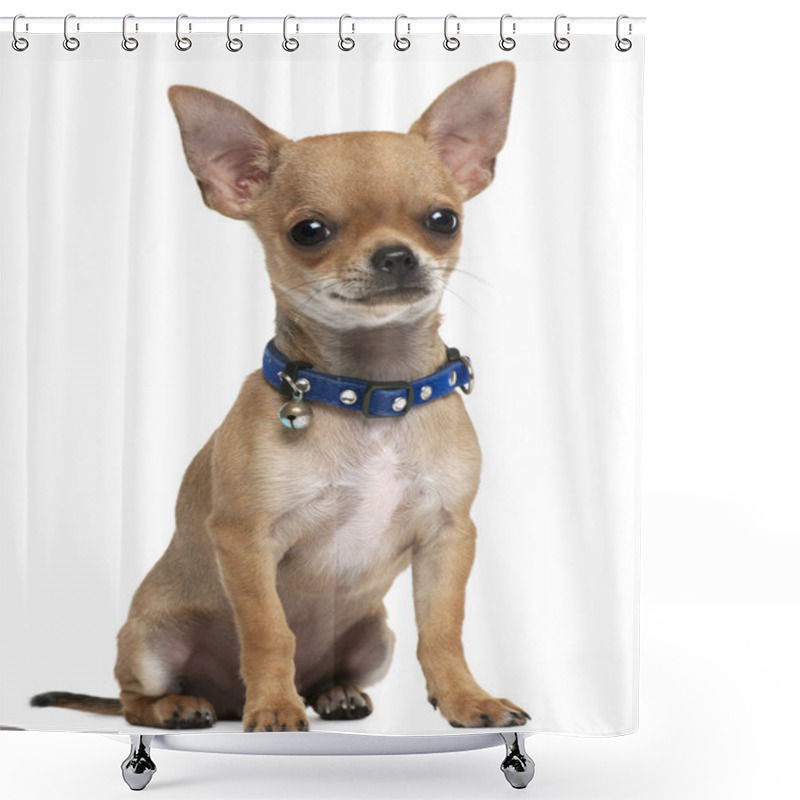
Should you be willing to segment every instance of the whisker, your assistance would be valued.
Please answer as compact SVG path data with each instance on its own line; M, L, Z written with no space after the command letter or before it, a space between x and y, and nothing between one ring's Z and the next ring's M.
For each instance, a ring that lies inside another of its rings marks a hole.
M463 297L456 292L449 285L445 285L444 290L452 295L467 306L470 310L476 313L480 313L477 308L470 303Z
M456 267L450 274L455 275L464 275L473 279L486 286L491 286L492 284L483 277L468 271L460 267ZM448 272L448 267L437 267L433 267L434 271L439 272Z
M322 283L326 283L335 282L335 279L332 279L328 276L322 277L303 282L287 287L280 287L273 284L273 289L276 295L282 296L290 292L302 289Z

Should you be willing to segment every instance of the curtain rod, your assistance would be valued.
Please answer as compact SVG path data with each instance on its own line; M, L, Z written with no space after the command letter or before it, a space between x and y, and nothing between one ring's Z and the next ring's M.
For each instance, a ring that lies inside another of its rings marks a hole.
M297 15L290 19L292 30L299 26L299 34L335 34L342 30L348 33L380 33L393 32L397 24L404 35L408 32L415 35L442 34L444 29L444 17L365 17L346 15L342 21L337 17L309 17ZM570 35L601 34L614 35L617 24L616 17L572 17L560 15L559 25L570 26ZM514 35L553 34L555 17L515 17L506 15L504 30ZM460 35L499 33L500 17L461 17L450 15L449 29ZM249 34L281 34L284 30L284 17L243 17L234 17L232 24L235 32ZM76 15L69 18L69 30L84 33L119 33L122 29L122 17L83 17ZM35 34L64 33L65 17L41 17L21 15L17 21L16 32ZM194 34L227 33L228 17L203 17L182 15L181 28ZM176 31L176 17L134 17L128 18L127 31L156 33ZM624 35L643 34L646 17L625 17L623 21ZM1 17L0 31L11 32L13 28L13 17Z

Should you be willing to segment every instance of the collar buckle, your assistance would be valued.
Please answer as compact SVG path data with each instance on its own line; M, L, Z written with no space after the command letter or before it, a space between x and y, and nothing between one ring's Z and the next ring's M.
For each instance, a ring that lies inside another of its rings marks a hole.
M413 405L413 388L410 383L401 381L393 382L380 382L376 381L368 384L363 394L361 406L362 413L368 417L405 416ZM375 391L394 390L404 389L406 397L399 396L394 399L391 407L393 413L383 412L372 412L370 409L372 397Z

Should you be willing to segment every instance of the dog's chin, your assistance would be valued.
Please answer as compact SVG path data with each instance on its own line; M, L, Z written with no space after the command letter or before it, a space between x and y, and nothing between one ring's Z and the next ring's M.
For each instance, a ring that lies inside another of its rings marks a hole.
M361 295L351 296L335 293L330 296L333 305L338 306L342 323L346 318L355 326L377 326L392 322L411 322L421 319L435 310L439 304L442 294L427 288L414 286L379 289Z
M389 289L380 289L355 295L348 295L334 291L304 299L283 294L284 301L291 299L295 310L294 314L329 327L342 329L380 326L392 322L414 322L435 311L441 301L441 291L419 287L397 287Z
M415 305L432 296L430 290L420 287L393 287L378 290L359 296L352 297L334 292L330 293L331 298L346 305L354 305L375 308L397 306L406 307Z

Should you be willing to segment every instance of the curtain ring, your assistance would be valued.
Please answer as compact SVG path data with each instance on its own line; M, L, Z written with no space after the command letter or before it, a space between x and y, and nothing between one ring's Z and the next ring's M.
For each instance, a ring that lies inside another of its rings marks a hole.
M69 35L68 28L68 23L70 19L76 18L76 15L70 13L65 16L64 21L64 37L63 46L67 51L76 51L80 45L80 41L75 37ZM79 30L79 26L76 25L76 30Z
M629 51L632 47L632 43L630 39L620 37L621 20L630 18L626 15L620 15L616 21L616 39L615 46L618 51L623 52ZM629 22L628 29L628 33L632 34L632 27Z
M192 47L192 40L188 37L182 35L180 29L180 23L182 19L188 18L188 14L179 14L176 19L176 38L175 47L181 51L186 51ZM189 29L191 32L191 24L189 24Z
M560 52L563 52L569 49L571 42L565 37L559 36L559 20L568 18L565 14L560 14L555 17L554 26L554 35L555 39L553 44L554 48ZM566 28L566 32L568 36L570 32L570 23L567 21Z
M231 33L231 24L234 19L239 19L238 15L232 15L228 17L226 33L227 36L226 47L230 52L237 52L241 50L243 46L242 40L238 38L232 38ZM240 30L241 32L241 25Z
M138 39L134 37L129 36L127 32L127 23L129 19L133 19L135 15L127 14L123 17L122 26L122 40L121 45L124 50L131 52L137 49L139 45ZM138 24L136 28L138 31Z
M505 51L510 51L514 49L516 45L516 41L514 38L505 35L505 20L513 18L511 14L503 14L500 20L500 40L499 47ZM512 33L516 33L516 24L512 22Z
M343 32L343 24L345 19L352 19L351 15L345 14L339 18L339 40L338 45L341 50L346 51L352 50L355 46L355 42L353 38L349 37L344 37ZM355 24L351 22L353 34L355 31Z
M408 36L402 38L399 34L399 21L402 19L407 19L407 16L402 14L395 17L394 32L395 37L394 46L398 51L404 51L409 49L411 45L411 42ZM410 34L410 23L407 23L408 30L406 34Z
M294 52L299 48L300 44L297 38L293 38L288 37L288 25L289 21L297 18L292 15L288 15L284 18L283 27L283 37L282 48L288 52ZM299 30L299 24L296 29Z
M443 47L449 51L454 51L458 49L461 43L457 36L449 36L448 26L449 28L449 20L458 18L455 14L449 14L445 17L444 24L444 38ZM460 34L460 23L456 22L456 34Z
M17 32L17 23L19 19L24 19L25 15L18 14L13 18L12 29L12 48L18 52L23 52L28 48L29 44L27 39L19 36Z

